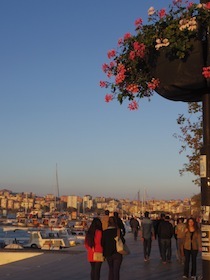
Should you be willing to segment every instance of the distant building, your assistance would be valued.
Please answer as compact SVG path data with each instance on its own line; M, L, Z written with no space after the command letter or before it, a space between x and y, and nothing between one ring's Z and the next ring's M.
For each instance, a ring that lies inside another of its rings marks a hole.
M8 209L14 209L14 200L10 199L8 201L8 206L7 204Z
M67 208L72 207L76 209L77 209L78 196L70 195L72 196L68 196L67 199Z
M93 206L93 201L92 196L88 195L85 195L83 198L83 212L84 212L86 208L91 209Z
M2 198L1 201L1 208L6 209L7 209L8 201L8 199L6 198Z

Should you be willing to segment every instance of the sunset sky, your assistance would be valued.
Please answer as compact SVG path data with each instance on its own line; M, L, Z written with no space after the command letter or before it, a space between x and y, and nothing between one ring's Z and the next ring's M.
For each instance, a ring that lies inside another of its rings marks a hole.
M0 159L0 189L6 188L19 192L25 191L43 195L56 192L56 163L58 168L60 195L81 195L106 196L135 199L139 190L142 194L146 190L148 198L168 199L189 197L201 190L192 183L193 176L189 174L180 177L179 171L187 161L186 154L179 154L181 143L173 137L173 133L179 133L179 128L176 122L178 115L187 111L187 103L170 101L155 94L150 102L142 100L138 111L129 111L126 104L121 105L115 101L108 104L104 102L105 90L100 88L99 82L106 78L102 70L102 64L108 61L107 52L117 46L118 39L128 32L135 34L135 20L141 17L146 24L148 9L153 5L156 9L167 8L171 1L165 0L152 1L140 0L108 0L104 1L92 0L79 0L75 1L63 0L9 0L0 2L0 23L1 41L0 64L0 125L1 131L0 144L1 148Z

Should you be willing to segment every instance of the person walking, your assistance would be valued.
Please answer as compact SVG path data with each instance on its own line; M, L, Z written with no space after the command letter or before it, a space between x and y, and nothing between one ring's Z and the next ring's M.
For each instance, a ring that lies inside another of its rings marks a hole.
M141 226L141 238L143 242L144 252L144 261L149 261L150 257L152 241L153 238L154 240L154 228L153 223L150 219L149 217L149 213L147 210L144 215L145 216L142 221Z
M85 246L87 250L87 254L88 262L89 260L91 266L90 279L93 280L99 280L100 278L100 274L102 263L102 261L98 261L94 260L94 252L103 253L102 242L102 224L100 219L98 218L94 218L86 234L85 239Z
M134 234L134 238L135 242L137 240L138 232L140 228L140 226L139 222L136 217L132 217L130 220L130 225L132 230L133 236Z
M184 253L185 257L184 268L184 273L183 278L187 279L189 275L189 270L190 260L191 258L191 278L196 279L196 274L197 268L196 270L197 264L197 257L198 251L202 251L201 238L201 232L196 221L192 217L187 220L184 242Z
M104 216L101 217L102 226L103 232L106 228L107 230L108 225L109 215L110 213L108 209L106 210L105 211Z
M124 237L126 233L125 228L125 227L122 220L119 216L118 212L114 212L114 216L116 220L118 229L120 229L120 236L123 241L125 241L125 238Z
M164 221L165 217L165 213L161 213L161 214L158 220L156 220L154 229L155 231L155 238L158 239L158 245L160 256L161 260L162 259L161 254L161 250L160 237L158 235L158 228L161 222Z
M170 218L169 216L165 216L165 219L159 224L158 229L158 235L160 239L160 247L161 253L162 263L165 264L168 262L171 262L172 251L171 248L171 238L173 237L174 231L173 226L170 222Z
M177 225L175 227L175 232L177 244L177 253L178 261L182 264L184 264L184 241L186 229L186 224L184 223L184 219L183 217L179 217L177 221Z
M103 233L102 241L103 251L104 257L106 258L109 268L108 280L119 280L120 278L120 269L123 259L123 258L122 254L118 253L116 247L116 242L115 237L119 236L118 235L118 230L116 221L115 217L111 216L109 219L108 223L108 227Z

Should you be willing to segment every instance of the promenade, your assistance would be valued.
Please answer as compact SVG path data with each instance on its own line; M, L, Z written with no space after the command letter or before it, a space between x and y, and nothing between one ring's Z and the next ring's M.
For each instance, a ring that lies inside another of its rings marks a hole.
M83 245L78 245L78 246L58 251L44 251L40 250L33 253L29 252L5 252L4 250L0 250L0 276L1 280L11 279L18 280L61 280L89 280L90 266L87 260L86 252ZM157 241L153 241L152 246L151 260L147 262L144 262L143 253L143 246L141 240L134 241L131 233L126 235L127 243L131 251L130 255L124 257L121 269L121 280L135 280L139 279L150 280L175 280L182 279L183 271L183 266L176 261L175 252L175 241L173 238L173 247L172 262L164 265L160 260ZM104 262L101 271L101 280L108 280L108 266L106 262ZM197 263L197 275L200 276L202 274L201 269L201 256L199 252ZM18 261L15 261L21 254L23 259ZM7 263L8 264L1 264L5 258ZM30 254L28 258L26 254Z

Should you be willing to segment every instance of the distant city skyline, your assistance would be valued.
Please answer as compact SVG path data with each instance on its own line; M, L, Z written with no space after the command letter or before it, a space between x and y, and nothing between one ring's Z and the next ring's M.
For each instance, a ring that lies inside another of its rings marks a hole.
M128 32L135 33L135 20L142 17L144 25L147 21L147 11L152 5L156 9L167 8L173 0L145 1L132 0L132 4L124 0L90 1L48 0L24 1L9 0L0 2L1 49L0 56L1 63L0 72L1 80L0 84L1 102L0 119L1 135L0 186L17 191L34 192L41 194L56 193L56 164L57 162L60 194L76 193L80 196L90 193L95 196L126 197L133 199L139 191L146 189L150 198L185 198L197 193L201 190L191 182L195 177L191 174L179 175L179 170L187 160L185 154L179 154L181 143L172 136L180 131L176 122L179 113L187 113L187 104L183 102L175 102L167 100L155 93L150 102L143 100L138 111L130 112L124 103L121 107L117 102L105 103L104 97L107 92L99 87L99 82L105 78L101 65L108 61L107 52L117 46L118 39Z
M79 195L76 193L72 193L62 194L59 196L60 198L68 196L75 196L80 197L82 198L86 196L90 196L94 199L95 198L104 198L106 199L111 198L119 200L123 199L127 200L125 199L136 201L140 200L140 202L144 201L159 200L182 200L186 200L191 199L192 196L198 194L196 193L191 196L180 198L182 197L163 199L165 198L149 197L146 190L143 191L145 192L138 191L134 197L121 197L100 195L101 196L94 195L90 193L87 193L83 195ZM56 193L47 193L45 194L37 193L33 191L19 191L11 189L3 188L1 185L0 188L0 192L4 191L2 190L8 191L19 194L21 193L28 194L32 194L39 197L45 197L50 195L51 196L58 197Z

